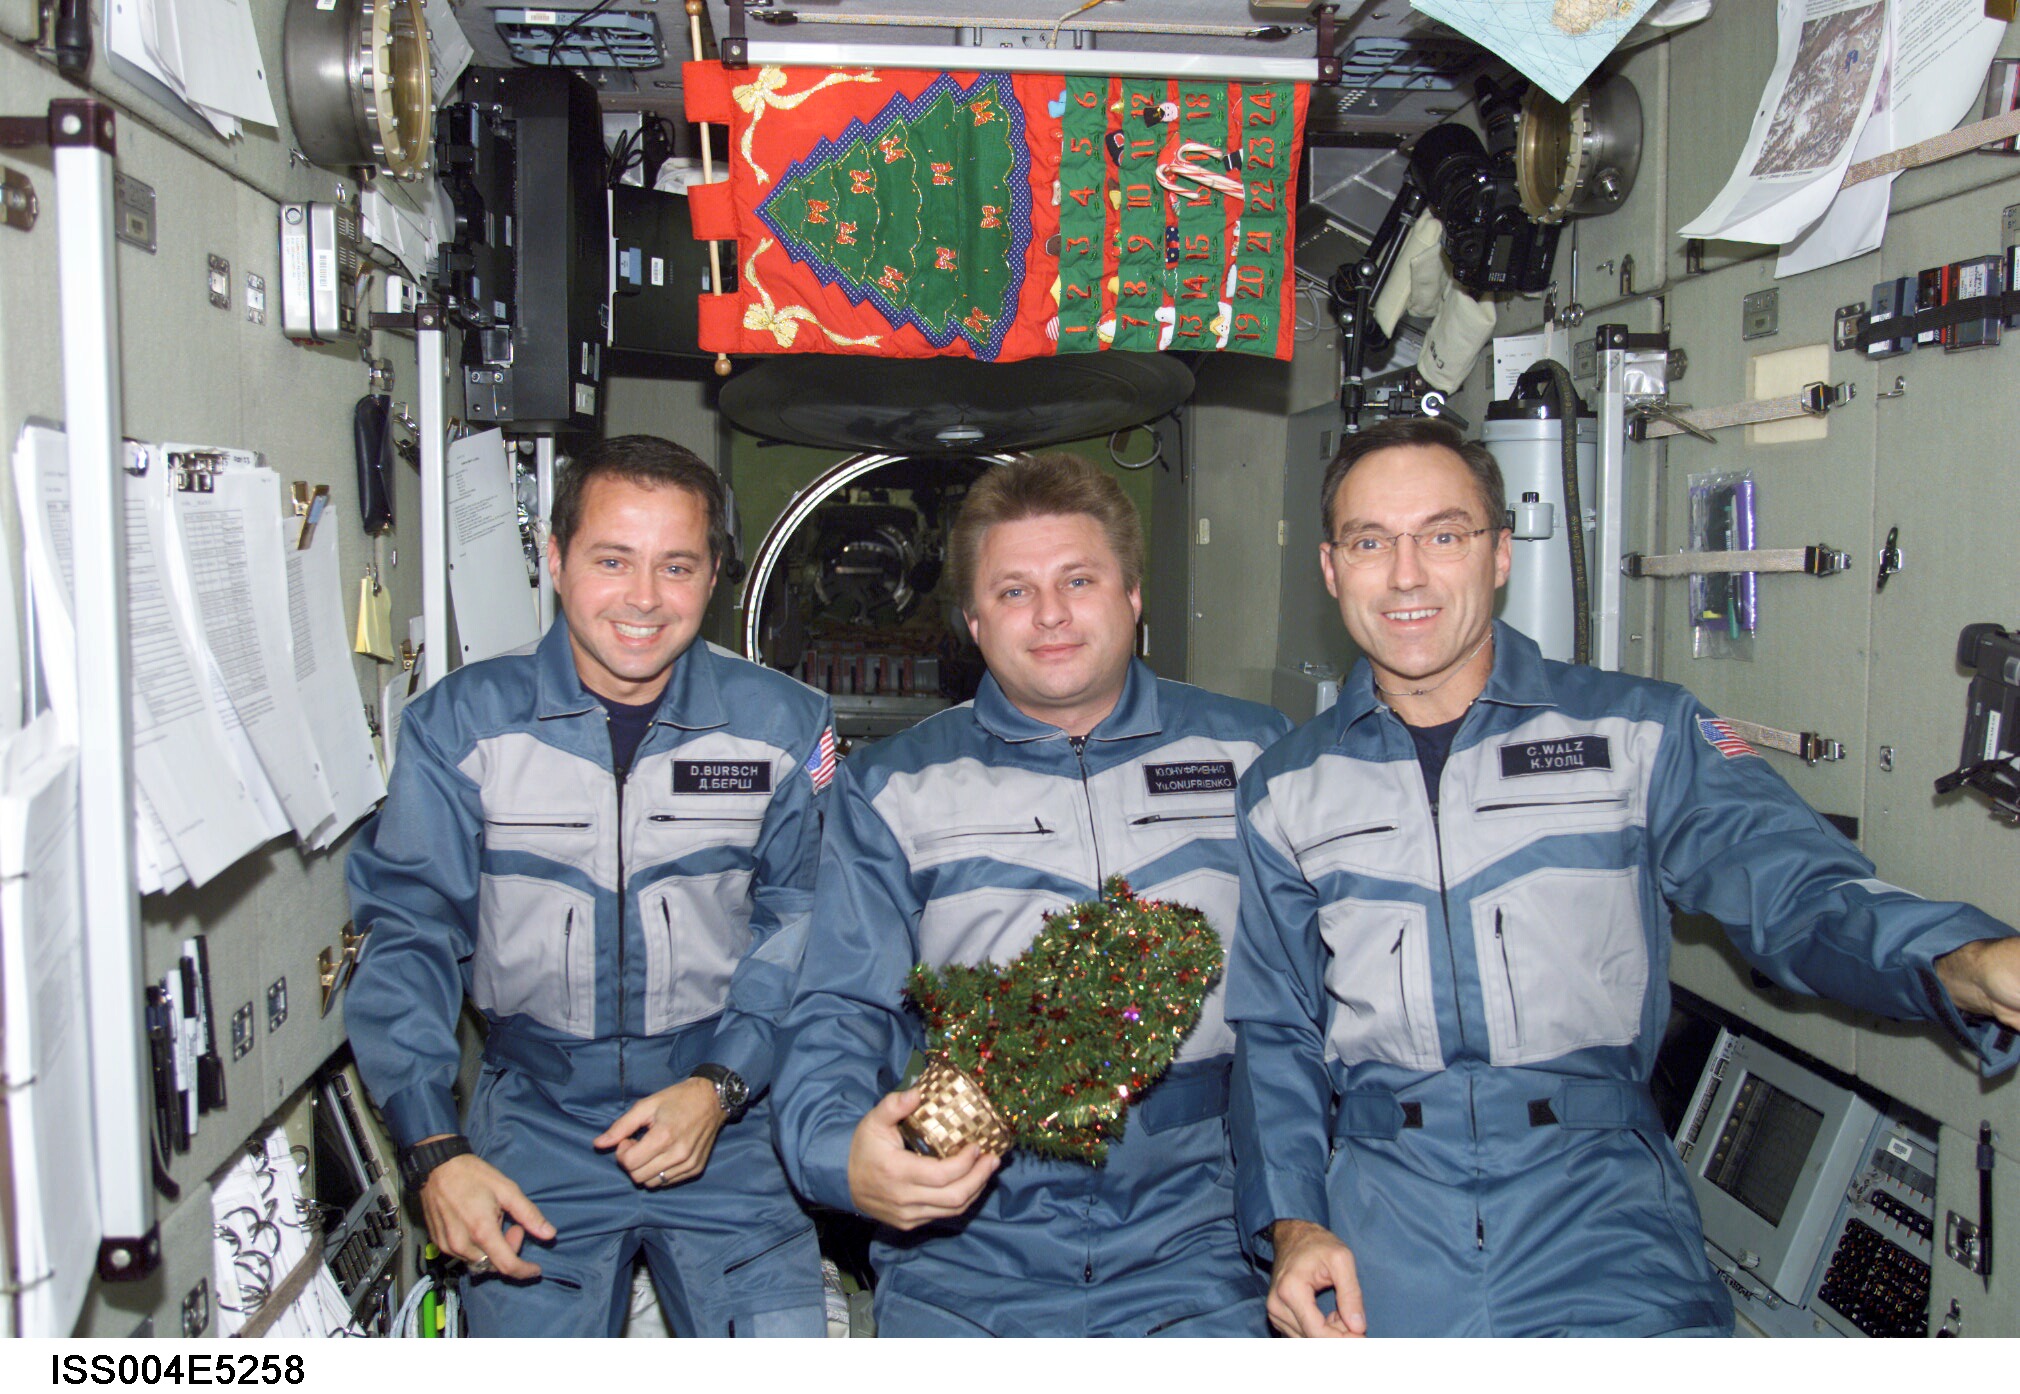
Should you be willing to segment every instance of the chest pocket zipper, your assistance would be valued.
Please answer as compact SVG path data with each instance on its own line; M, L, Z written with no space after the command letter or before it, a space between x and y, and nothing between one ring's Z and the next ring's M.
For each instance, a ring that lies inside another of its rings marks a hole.
M570 821L506 818L487 818L483 821L487 827L539 829L585 830L591 827L591 823L587 821Z
M1494 934L1501 958L1509 999L1509 1007L1515 1040L1518 1045L1522 1042L1522 1034L1518 995L1513 976L1509 950L1505 932L1504 911L1498 906L1495 911L1495 921Z
M1406 967L1402 952L1408 929L1407 922L1399 927L1398 934L1390 952L1396 963L1398 999L1405 1033L1411 1050L1416 1050L1416 1033L1410 1009Z
M1232 811L1224 813L1170 814L1156 813L1145 815L1131 820L1131 826L1143 826L1166 823L1200 821L1223 821L1232 822L1237 815Z
M729 823L753 823L762 821L762 815L692 815L658 813L649 815L648 821L661 824L678 823L715 825Z
M568 1016L572 1023L574 1015L572 947L573 922L575 917L575 909L571 906L566 913L563 932L564 990L568 1004Z
M1399 830L1396 824L1385 824L1352 829L1323 838L1317 841L1295 849L1295 855L1301 858L1320 849L1341 841L1358 837L1390 834Z
M1474 810L1475 814L1495 813L1521 810L1587 807L1623 807L1627 802L1627 794L1571 798L1542 799L1494 803L1479 805Z
M1053 836L1056 831L1044 825L1040 819L1034 816L1031 827L964 829L943 832L918 839L918 845L924 846L965 838L984 837Z

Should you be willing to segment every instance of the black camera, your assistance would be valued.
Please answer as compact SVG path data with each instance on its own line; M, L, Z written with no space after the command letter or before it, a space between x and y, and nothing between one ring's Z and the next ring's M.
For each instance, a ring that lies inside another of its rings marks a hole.
M1448 122L1434 127L1420 136L1409 158L1409 169L1444 228L1443 245L1457 283L1475 296L1490 292L1538 292L1548 284L1561 225L1536 223L1523 209L1514 174L1512 158L1502 138L1503 121L1488 122L1498 150L1493 153L1470 128Z
M1957 654L1959 665L1972 670L1963 740L1958 769L1937 779L1935 789L1940 794L1968 785L1986 794L1997 808L2020 823L2020 632L2009 632L1992 622L1967 625L1960 634Z

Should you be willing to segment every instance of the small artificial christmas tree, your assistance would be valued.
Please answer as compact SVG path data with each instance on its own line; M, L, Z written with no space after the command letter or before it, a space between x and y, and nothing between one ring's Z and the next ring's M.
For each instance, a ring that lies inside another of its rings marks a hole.
M993 965L914 967L906 993L926 1022L928 1103L908 1120L908 1135L942 1155L967 1140L999 1153L1013 1141L1050 1156L1099 1164L1124 1132L1127 1107L1161 1077L1192 1028L1224 961L1221 941L1200 910L1136 897L1122 877L1110 877L1100 899L1053 913L1028 948L1000 970ZM936 1091L953 1083L956 1070L987 1097L944 1098Z

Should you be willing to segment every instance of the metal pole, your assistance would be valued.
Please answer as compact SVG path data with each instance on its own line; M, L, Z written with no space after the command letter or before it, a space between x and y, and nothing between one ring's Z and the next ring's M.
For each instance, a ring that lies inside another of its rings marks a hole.
M445 347L441 305L424 304L417 308L416 329L421 466L423 658L423 686L432 686L449 672L446 504L446 418L444 398Z
M113 193L115 125L113 109L89 99L58 99L49 105L56 186L65 425L72 506L78 712L82 884L98 1202L101 1222L100 1276L112 1281L141 1278L159 1261L150 1165L150 1102L143 1021L141 936L135 875L127 583Z
M1624 487L1627 442L1625 375L1626 348L1623 343L1607 344L1603 326L1600 349L1600 384L1597 440L1598 504L1596 555L1589 560L1588 573L1596 579L1597 594L1592 607L1591 651L1593 667L1616 672L1621 666L1624 584L1621 570L1626 518Z
M536 557L539 579L538 602L538 620L540 631L544 634L552 623L554 615L554 595L551 575L546 564L545 545L548 521L552 515L554 497L556 452L554 435L542 434L535 437L535 473L537 497L537 517L535 521Z

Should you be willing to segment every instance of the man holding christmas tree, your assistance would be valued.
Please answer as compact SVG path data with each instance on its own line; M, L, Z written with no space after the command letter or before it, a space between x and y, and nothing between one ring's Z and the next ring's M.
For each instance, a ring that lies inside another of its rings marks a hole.
M2020 936L1970 906L1929 902L1889 884L1731 731L1679 686L1543 660L1534 642L1492 618L1511 561L1502 480L1492 455L1442 421L1392 421L1347 438L1323 482L1325 582L1363 655L1333 708L1266 753L1242 782L1243 907L1226 1003L1240 1039L1232 1111L1244 1232L1274 1250L1270 1319L1285 1334L1310 1336L1730 1333L1732 1306L1704 1257L1698 1210L1646 1087L1669 1015L1669 904L1719 920L1748 960L1786 985L1891 1017L1933 1020L1997 1071L2020 1059Z
M908 1151L897 1127L920 1103L917 1091L898 1090L922 1031L902 996L912 966L1010 961L1041 931L1046 913L1098 898L1105 878L1121 874L1141 896L1199 907L1225 938L1238 912L1233 796L1239 775L1289 724L1274 710L1160 679L1131 655L1141 600L1142 539L1134 509L1111 478L1073 455L1043 454L990 470L970 492L950 538L949 567L989 672L976 699L850 758L835 781L810 936L777 1090L779 1144L791 1177L809 1199L878 1220L876 1310L881 1335L1263 1335L1262 1281L1238 1243L1225 1124L1231 1041L1216 988L1169 1071L1129 1112L1125 1135L1099 1167L1018 1150L1001 1159L970 1148L940 1160Z

